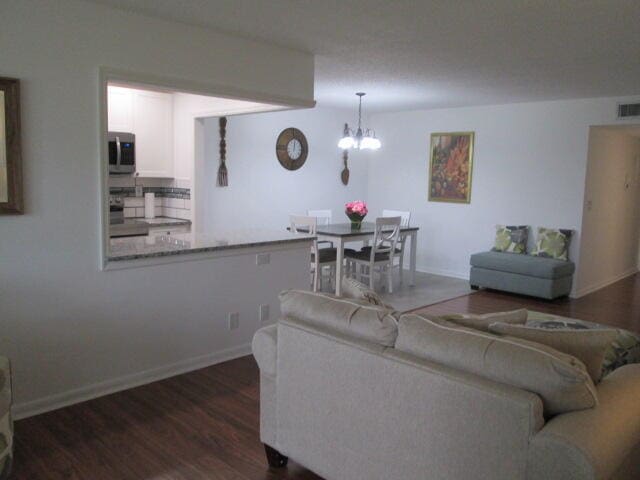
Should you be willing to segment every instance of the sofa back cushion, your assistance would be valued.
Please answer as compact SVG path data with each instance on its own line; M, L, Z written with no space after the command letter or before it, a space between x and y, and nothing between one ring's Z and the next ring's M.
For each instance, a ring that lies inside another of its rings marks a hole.
M594 383L598 383L602 376L602 369L605 353L612 343L618 336L617 330L613 329L582 330L566 329L547 330L521 325L511 325L504 323L495 323L489 326L489 332L501 335L506 335L546 345L559 351L573 356L580 360L585 366Z
M489 332L489 326L497 322L502 322L508 324L513 324L524 325L528 317L528 312L525 308L516 310L483 314L451 314L438 317L450 321L458 325L484 331Z
M594 385L583 364L576 358L540 344L510 337L503 337L460 326L442 319L428 318L413 314L407 314L400 317L395 348L419 357L475 374L491 380L515 386L539 395L543 401L546 416L597 406L597 397Z
M344 334L386 346L394 346L397 335L397 313L388 308L336 297L332 295L298 290L287 290L280 293L281 312L284 317L291 317L318 326L324 326Z

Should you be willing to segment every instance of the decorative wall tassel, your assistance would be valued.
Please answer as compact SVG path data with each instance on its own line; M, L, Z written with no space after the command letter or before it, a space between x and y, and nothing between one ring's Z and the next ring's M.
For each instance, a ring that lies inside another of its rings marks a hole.
M220 187L224 187L228 186L228 174L226 164L226 140L225 142L226 128L227 121L226 117L219 117L219 123L220 145L219 143L220 162L217 177L217 185Z
M343 150L343 159L344 167L341 173L341 180L344 185L348 185L350 172L349 171L347 162L348 158L348 150L344 149L346 150Z

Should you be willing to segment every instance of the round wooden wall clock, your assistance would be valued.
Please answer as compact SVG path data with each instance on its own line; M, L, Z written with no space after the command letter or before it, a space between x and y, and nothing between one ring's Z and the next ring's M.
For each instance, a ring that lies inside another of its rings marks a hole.
M305 163L308 153L308 144L305 135L298 129L291 127L282 131L277 138L276 147L276 154L279 162L285 169L292 170L297 170Z

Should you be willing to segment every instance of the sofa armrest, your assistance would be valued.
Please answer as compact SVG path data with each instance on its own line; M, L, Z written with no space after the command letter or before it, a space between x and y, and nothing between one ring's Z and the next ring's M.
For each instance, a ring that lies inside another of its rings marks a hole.
M277 324L273 324L262 328L255 333L252 343L252 351L260 369L260 438L263 443L272 447L276 447L277 438L276 415L276 384L277 362L277 347L278 333Z
M252 343L252 351L262 374L268 376L275 377L277 369L276 365L277 355L277 325L275 324L260 328L254 335Z
M599 405L595 408L562 414L551 419L533 439L530 445L528 464L528 478L535 480L594 480L609 479L627 459L630 453L640 445L640 363L621 367L601 381L597 387L599 400Z

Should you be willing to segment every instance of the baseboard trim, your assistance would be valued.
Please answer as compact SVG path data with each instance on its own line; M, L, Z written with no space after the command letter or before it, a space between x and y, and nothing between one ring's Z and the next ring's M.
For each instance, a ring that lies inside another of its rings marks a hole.
M14 419L22 419L113 393L143 385L202 368L251 354L251 344L247 343L239 346L226 349L216 352L184 360L171 364L84 386L24 403L14 404L12 408L12 415Z
M427 268L417 267L416 271L418 272L437 275L455 278L465 280L469 280L469 271L465 272L460 272L444 269L431 268Z
M594 285L577 290L573 296L572 294L572 298L578 298L582 297L606 287L621 280L637 273L638 273L639 269L637 267L633 267L628 270L607 280Z

